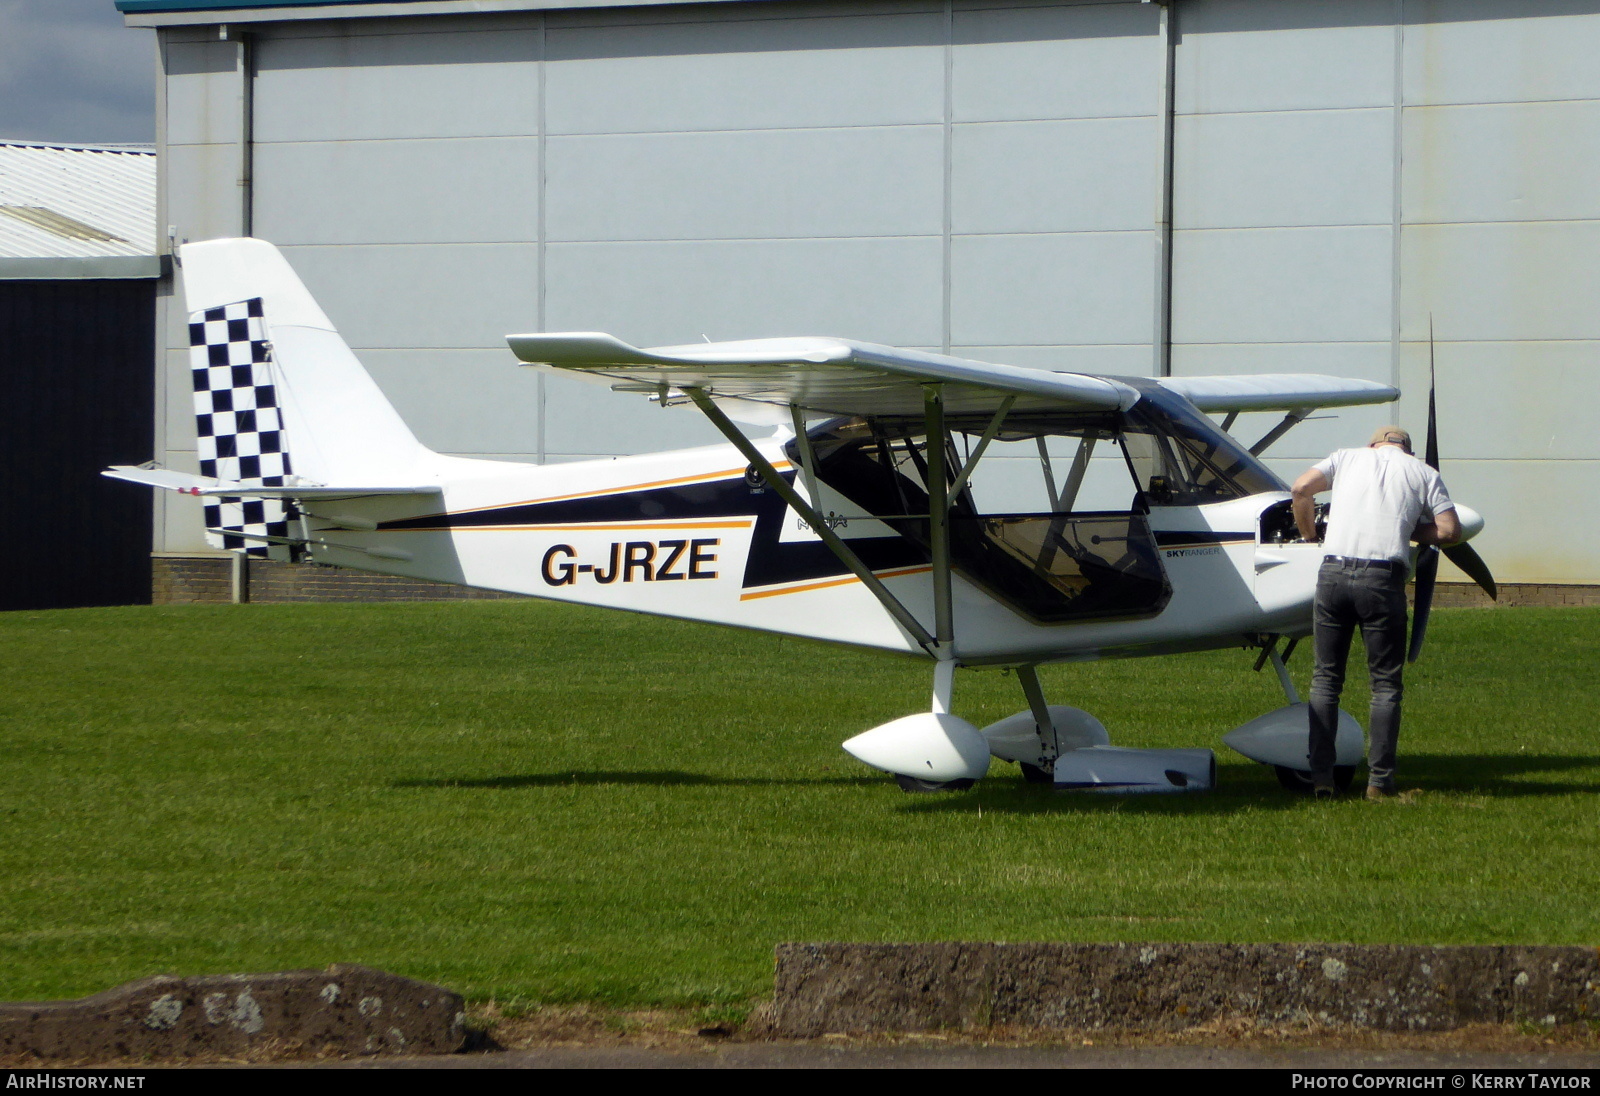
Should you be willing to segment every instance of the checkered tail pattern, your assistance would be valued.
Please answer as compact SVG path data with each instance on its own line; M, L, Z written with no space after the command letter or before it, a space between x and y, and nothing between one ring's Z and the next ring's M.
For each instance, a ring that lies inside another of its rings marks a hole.
M257 298L193 313L190 317L191 360L201 476L244 486L284 486L292 472L275 383L270 344L266 339L261 298ZM293 556L292 545L254 538L290 536L291 520L298 517L292 503L275 499L207 498L205 512L208 542L218 548L244 550L254 556L288 561Z

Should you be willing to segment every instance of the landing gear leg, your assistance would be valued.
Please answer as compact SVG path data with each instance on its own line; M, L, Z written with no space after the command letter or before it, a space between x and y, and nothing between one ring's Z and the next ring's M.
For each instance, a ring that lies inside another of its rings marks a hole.
M933 712L937 714L950 714L956 665L954 660L946 659L935 662L931 703Z
M935 662L931 703L933 713L937 715L950 715L956 662L950 658ZM895 773L894 780L903 792L913 793L968 790L975 785L976 780L966 778L947 781L934 781L903 774Z
M1040 743L1040 764L1036 766L1025 762L1019 763L1026 783L1054 784L1054 764L1060 753L1056 731L1042 692L1035 666L1025 666L1017 668L1017 675L1035 721L1036 730Z
M1287 703L1291 705L1300 703L1301 699L1294 685L1285 665L1285 657L1292 652L1297 641L1292 641L1284 655L1280 655L1275 648L1276 639L1268 650L1267 655L1272 663L1286 697Z

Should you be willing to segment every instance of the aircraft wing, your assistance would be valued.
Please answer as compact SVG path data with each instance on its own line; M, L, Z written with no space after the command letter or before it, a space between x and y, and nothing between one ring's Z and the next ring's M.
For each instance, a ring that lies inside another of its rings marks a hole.
M942 383L947 412L994 412L1005 398L1014 397L1016 410L1125 410L1139 398L1136 389L1110 379L984 363L930 353L832 338L783 338L639 349L601 332L510 335L506 341L522 363L610 379L614 390L654 393L671 400L675 389L698 388L720 401L735 400L785 407L792 403L808 411L832 415L922 415L925 383Z
M1390 402L1400 397L1399 389L1371 381L1310 374L1260 374L1204 377L1164 377L1159 382L1162 386L1187 398L1202 412L1289 411Z

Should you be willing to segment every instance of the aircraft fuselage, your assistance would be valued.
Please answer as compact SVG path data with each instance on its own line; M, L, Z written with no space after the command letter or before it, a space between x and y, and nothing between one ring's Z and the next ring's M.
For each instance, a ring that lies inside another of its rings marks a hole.
M746 627L915 655L925 652L778 495L760 484L731 445L544 467L478 462L485 476L448 481L423 513L415 496L379 496L303 504L308 556L314 562L475 586L539 597ZM967 665L1134 656L1241 644L1256 633L1308 633L1315 569L1322 553L1314 545L1262 545L1262 512L1289 497L1280 491L1204 505L1152 506L1144 516L1170 595L1157 613L1044 623L1009 607L957 568L953 580L955 657ZM841 515L832 507L829 521L888 588L919 620L933 620L931 570L925 548L864 514ZM782 440L765 440L756 445L787 478L797 475Z

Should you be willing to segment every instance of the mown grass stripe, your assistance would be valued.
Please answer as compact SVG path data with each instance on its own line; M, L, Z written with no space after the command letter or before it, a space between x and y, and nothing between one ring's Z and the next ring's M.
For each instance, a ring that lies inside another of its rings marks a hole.
M1309 803L1280 793L1270 773L1219 748L1219 792L1126 800L1055 794L1026 786L1003 764L972 794L907 796L839 751L843 738L926 705L928 667L912 661L768 636L550 603L487 602L134 608L0 614L7 679L0 716L0 999L76 997L150 973L208 974L357 962L445 984L479 999L643 1005L736 1002L769 992L777 940L1156 940L1595 944L1600 934L1592 881L1600 875L1600 737L1593 733L1600 615L1590 610L1438 611L1424 660L1409 671L1400 784L1422 791L1415 804ZM1250 652L1044 668L1048 696L1095 712L1121 745L1216 746L1221 732L1283 701L1271 674L1252 674ZM1024 707L1014 678L975 671L957 677L956 711L981 725ZM1358 671L1347 707L1365 711ZM1305 688L1306 655L1291 668Z

